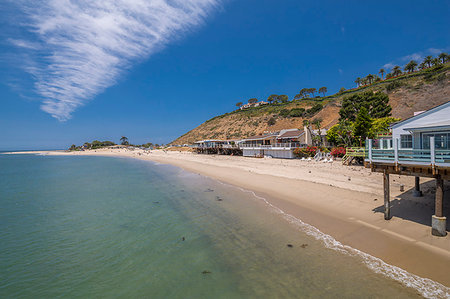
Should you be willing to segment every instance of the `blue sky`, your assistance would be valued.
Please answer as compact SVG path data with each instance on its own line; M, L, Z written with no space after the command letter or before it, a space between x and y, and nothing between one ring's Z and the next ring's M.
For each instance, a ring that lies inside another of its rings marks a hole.
M117 1L107 0L92 4L87 1L3 1L0 5L0 57L2 65L0 76L1 107L0 112L0 150L21 149L63 148L95 139L118 141L123 134L133 143L167 143L212 117L233 110L236 102L252 98L265 99L271 94L287 94L291 99L301 88L326 86L331 94L343 87L352 88L356 77L378 72L382 66L403 65L411 59L450 50L450 1L271 1L259 0L235 1L201 0Z

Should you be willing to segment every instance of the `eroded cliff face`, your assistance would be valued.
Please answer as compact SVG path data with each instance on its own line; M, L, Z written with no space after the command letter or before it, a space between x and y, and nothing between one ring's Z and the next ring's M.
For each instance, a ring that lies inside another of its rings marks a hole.
M303 128L303 120L306 118L298 117L286 117L280 116L279 112L270 112L270 108L264 108L264 110L254 111L247 110L220 116L207 121L173 141L172 144L190 144L198 140L211 139L240 139L267 131L277 131L282 129ZM446 102L450 101L450 71L447 70L431 77L423 76L400 80L396 81L398 86L389 88L389 83L382 82L365 90L382 91L388 94L392 108L392 116L403 119L413 116L413 112L426 110ZM322 127L328 128L337 123L339 118L339 111L344 95L323 102L324 108L316 114L305 119L313 120L318 118L322 119ZM307 101L292 102L282 107L284 109L302 108L307 109L313 106L315 102ZM268 124L271 117L276 123L272 125Z

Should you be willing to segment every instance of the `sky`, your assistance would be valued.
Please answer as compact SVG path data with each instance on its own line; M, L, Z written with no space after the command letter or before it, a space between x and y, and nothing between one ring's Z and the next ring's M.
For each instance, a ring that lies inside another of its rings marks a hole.
M132 144L167 143L213 117L234 110L236 103L253 98L264 100L271 94L287 94L291 99L301 89L327 87L330 95L342 88L353 88L355 78L397 65L404 66L411 58L420 61L424 56L450 52L450 0L412 1L379 1L219 0L112 0L95 1L42 0L5 0L0 2L0 150L47 149L63 149L92 140L110 140L118 143L121 136L127 136Z

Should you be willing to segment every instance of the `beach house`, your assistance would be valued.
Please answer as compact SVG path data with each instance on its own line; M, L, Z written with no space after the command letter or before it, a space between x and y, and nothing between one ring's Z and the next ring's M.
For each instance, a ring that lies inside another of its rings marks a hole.
M430 177L436 179L435 208L435 213L432 217L432 234L440 236L446 236L446 218L443 214L443 180L450 180L450 101L431 109L417 114L411 117L391 125L391 139L385 137L380 140L367 140L366 147L367 156L365 160L366 166L377 172L382 172L384 176L385 219L390 219L389 174L411 175L416 177L415 196L421 196L419 177Z
M298 147L305 146L304 141L305 132L297 129L285 129L277 132L267 132L261 135L253 136L238 141L238 145L242 150L243 156L252 157L260 157L269 156L275 158L286 158L290 159L294 158L293 150Z

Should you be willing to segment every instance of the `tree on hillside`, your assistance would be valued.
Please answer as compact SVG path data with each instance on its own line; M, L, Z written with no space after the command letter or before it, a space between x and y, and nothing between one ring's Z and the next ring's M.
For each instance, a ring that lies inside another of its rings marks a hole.
M383 77L385 73L385 71L382 67L379 71L379 75L380 73L382 77L383 80L385 78Z
M248 100L248 103L251 104L257 103L259 101L255 98L252 98Z
M439 58L435 58L431 60L433 61L431 62L433 66L437 66L441 64L441 62Z
M127 145L129 144L128 139L127 137L123 136L120 138L121 144L122 145Z
M357 80L353 81L357 84L357 87L361 87L360 86L362 82L361 78L359 77L355 79Z
M372 126L372 119L371 119L367 109L365 107L361 107L361 108L357 115L354 125L354 135L360 137L360 146L362 146L362 141L367 137Z
M312 94L313 99L314 97L314 93L317 91L316 88L310 88L308 89L310 94Z
M366 78L367 78L369 86L371 84L372 84L374 77L372 74L368 74Z
M417 66L418 65L416 61L412 60L407 64L406 65L404 69L410 73L415 71L415 70Z
M425 68L427 67L425 62L423 62L419 64L418 68L421 70L427 69Z
M450 60L450 55L444 52L442 53L437 57L442 61L443 64Z
M432 62L433 58L432 56L428 56L422 61L429 67L431 67Z
M394 77L397 76L401 75L402 73L400 66L396 65L398 66L394 66L392 69L392 73Z
M324 97L325 95L325 94L327 91L327 87L323 87L319 88L319 93L322 93Z
M358 114L362 107L364 107L368 113L370 117L374 118L389 117L392 109L389 103L389 98L386 93L378 92L374 93L371 91L361 93L357 93L343 99L342 106L339 112L340 117L340 121L348 120L349 121L355 121Z
M277 98L277 100L281 102L282 103L287 103L289 101L289 97L286 95L279 95Z
M275 101L276 103L276 99L277 95L273 94L269 96L267 100L270 104Z
M240 102L236 103L237 108L238 107L241 107L243 104L243 102Z
M279 95L273 94L269 96L267 100L270 102L279 103L285 103L289 101L289 99L287 95Z

